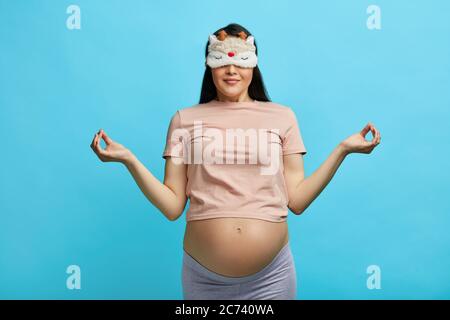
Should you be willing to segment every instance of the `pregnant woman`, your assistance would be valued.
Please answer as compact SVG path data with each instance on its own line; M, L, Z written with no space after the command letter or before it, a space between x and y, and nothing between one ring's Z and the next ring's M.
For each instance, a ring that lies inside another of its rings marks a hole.
M295 299L297 283L296 270L290 248L287 221L289 209L296 215L302 214L327 185L346 156L351 153L370 153L380 142L380 134L372 123L339 143L320 167L310 177L304 178L303 156L307 153L295 114L290 107L269 101L257 62L257 49L255 39L248 30L237 24L231 24L210 35L205 52L205 70L199 103L176 111L170 121L162 157L166 160L163 184L152 175L129 149L114 141L102 130L95 134L91 147L103 162L116 161L125 165L146 197L171 221L178 219L184 211L188 197L191 203L187 212L183 251L182 285L184 299ZM370 130L373 137L370 142L364 138ZM105 150L100 145L100 138L106 142Z

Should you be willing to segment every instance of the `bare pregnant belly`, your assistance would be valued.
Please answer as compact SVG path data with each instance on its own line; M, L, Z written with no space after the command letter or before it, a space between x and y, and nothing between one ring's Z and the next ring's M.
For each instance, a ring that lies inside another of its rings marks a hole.
M282 248L288 241L288 231L287 222L271 222L257 219L233 218L220 218L192 221L187 222L184 240L184 250L202 265L210 270L222 275L232 277L240 277L249 275L258 272L268 265Z

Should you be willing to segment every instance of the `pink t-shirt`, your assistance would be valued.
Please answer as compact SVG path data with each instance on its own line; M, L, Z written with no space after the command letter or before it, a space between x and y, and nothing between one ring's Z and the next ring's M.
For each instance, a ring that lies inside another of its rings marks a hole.
M223 217L234 217L260 219L273 222L284 222L288 215L288 195L283 172L283 155L295 153L307 154L295 114L291 108L277 103L256 101L250 102L224 102L213 100L212 101L177 110L171 119L167 134L165 148L162 157L172 156L174 160L187 164L187 176L186 195L190 200L189 208L186 215L186 221L199 220Z

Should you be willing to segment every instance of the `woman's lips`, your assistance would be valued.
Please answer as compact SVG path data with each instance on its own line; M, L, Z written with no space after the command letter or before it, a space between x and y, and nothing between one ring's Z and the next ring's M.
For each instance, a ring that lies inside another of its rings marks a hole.
M229 85L233 85L239 82L239 80L231 79L229 80L224 80L224 82L225 82Z

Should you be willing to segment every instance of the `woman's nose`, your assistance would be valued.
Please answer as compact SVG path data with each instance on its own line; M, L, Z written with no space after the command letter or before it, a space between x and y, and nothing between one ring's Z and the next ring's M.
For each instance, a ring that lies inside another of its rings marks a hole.
M231 64L227 66L227 72L230 73L235 73L236 71L235 66L232 64Z

